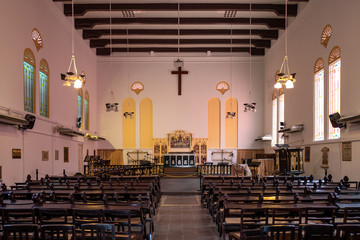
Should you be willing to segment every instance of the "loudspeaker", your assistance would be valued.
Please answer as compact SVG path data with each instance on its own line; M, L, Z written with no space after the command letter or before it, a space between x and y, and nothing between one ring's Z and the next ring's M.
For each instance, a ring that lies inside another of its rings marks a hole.
M78 117L77 119L76 117L76 127L79 128L81 127L81 121L82 123L81 118L82 117Z
M25 121L26 119L29 123L28 125L24 126L22 126L26 129L32 129L34 126L36 120L36 116L30 114L26 114L25 117Z
M329 115L329 118L331 123L334 128L341 128L347 126L343 123L339 123L338 121L341 117L341 115L337 112L334 113Z

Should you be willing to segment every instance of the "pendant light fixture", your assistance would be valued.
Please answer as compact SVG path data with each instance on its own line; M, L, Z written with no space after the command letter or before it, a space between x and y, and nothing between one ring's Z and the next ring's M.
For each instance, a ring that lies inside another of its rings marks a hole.
M287 15L288 9L288 0L285 0L285 56L282 63L280 70L281 71L277 74L278 78L275 85L274 84L274 88L279 89L283 87L285 85L286 88L294 88L294 84L296 81L295 77L296 73L291 73L290 75L290 71L288 61L288 35L287 37L288 29L288 13Z
M112 88L112 79L110 84L111 88L111 100L110 102L105 104L106 106L106 111L108 112L115 111L113 112L117 112L119 111L118 106L119 105L118 102L115 102L115 97ZM110 13L110 47L110 60L112 56L112 5L111 0L109 4L111 6L109 7ZM112 62L111 59L110 62Z
M180 66L182 68L184 66L184 62L181 60L180 59L180 0L178 0L178 12L177 10L178 17L177 15L178 19L177 24L178 25L177 34L178 34L177 45L178 50L177 53L178 56L176 61L174 61L174 65L177 70Z
M254 102L251 103L252 97L252 7L251 0L249 6L250 17L249 22L250 20L249 39L249 54L250 52L249 62L249 101L248 103L244 103L244 112L256 112L256 103Z
M75 26L74 13L74 0L72 0L72 55L68 69L66 73L65 74L61 73L61 80L65 81L62 86L69 86L73 85L73 87L78 89L85 85L86 80L84 72L83 71L80 75L77 70L75 57L74 48L74 30Z
M127 61L126 59L127 67L127 79L128 87L127 85L128 97L129 95L130 87L129 80L130 82L129 71L130 71L129 68L129 44L128 31L128 27L127 27L126 31L127 43L126 41L127 49ZM134 112L129 112L127 111L123 113L124 119L133 119ZM130 104L128 101L128 109L130 108Z
M233 27L231 23L231 29L230 33L231 37L230 40L230 111L226 113L226 118L234 119L236 116L236 112L232 111L232 72L233 58L232 54L233 46Z

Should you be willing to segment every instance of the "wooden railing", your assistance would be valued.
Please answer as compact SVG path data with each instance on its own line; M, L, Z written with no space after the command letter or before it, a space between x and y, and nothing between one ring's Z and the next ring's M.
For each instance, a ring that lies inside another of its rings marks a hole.
M199 165L198 164L197 169L198 176L209 175L231 175L231 165Z
M98 167L94 167L84 166L84 174L91 176L101 175L105 174L106 175L122 175L126 176L135 175L162 175L164 171L164 169L163 165L152 165L148 166L134 165L106 165L104 166Z

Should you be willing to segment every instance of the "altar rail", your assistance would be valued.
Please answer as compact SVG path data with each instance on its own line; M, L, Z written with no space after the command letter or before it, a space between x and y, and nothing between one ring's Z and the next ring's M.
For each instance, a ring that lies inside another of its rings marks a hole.
M84 174L92 176L96 175L100 175L104 174L109 175L122 175L126 176L135 175L162 175L164 171L164 166L162 165L140 166L142 165L105 165L107 166L95 167L91 168L88 166L84 166Z
M231 165L199 165L198 164L197 169L198 176L209 175L231 175Z

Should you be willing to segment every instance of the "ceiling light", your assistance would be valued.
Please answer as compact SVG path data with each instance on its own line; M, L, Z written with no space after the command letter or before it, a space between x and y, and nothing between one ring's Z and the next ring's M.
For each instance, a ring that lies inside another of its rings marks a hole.
M234 119L236 116L236 112L227 112L226 117L228 119Z
M72 1L72 25L73 23L72 30L72 55L68 70L65 74L61 74L61 80L65 81L63 85L64 86L71 86L73 83L74 88L80 88L85 85L86 80L85 79L85 74L82 72L80 75L77 70L75 57L74 50L74 4L73 0Z
M123 115L125 119L133 119L134 112L124 112Z
M256 112L256 103L245 103L244 106L244 112Z
M291 73L290 75L290 70L289 68L287 50L288 52L288 47L287 26L288 22L287 11L287 0L285 0L285 55L280 69L280 73L277 74L278 77L274 86L274 88L279 89L283 87L281 86L285 86L287 88L294 88L294 84L296 81L295 77L296 73Z

